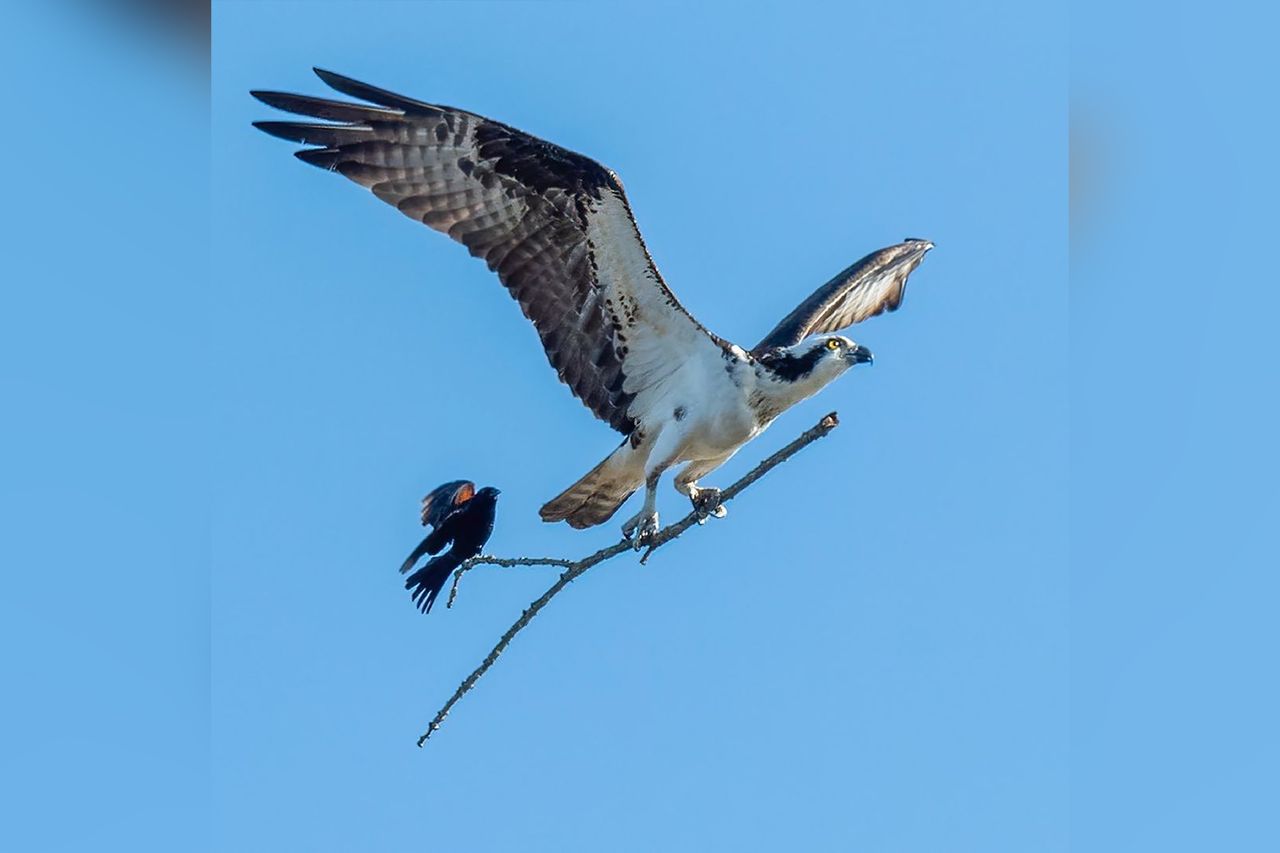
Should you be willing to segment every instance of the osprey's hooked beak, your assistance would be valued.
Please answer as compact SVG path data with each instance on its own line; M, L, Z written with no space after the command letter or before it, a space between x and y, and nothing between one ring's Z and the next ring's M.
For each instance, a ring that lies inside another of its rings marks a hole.
M874 360L873 353L866 347L862 345L856 345L846 352L845 357L852 365L863 363L873 364Z

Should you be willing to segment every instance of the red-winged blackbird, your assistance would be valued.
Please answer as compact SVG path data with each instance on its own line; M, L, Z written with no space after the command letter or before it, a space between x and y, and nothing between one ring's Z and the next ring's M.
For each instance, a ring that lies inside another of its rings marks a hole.
M479 554L492 533L495 519L496 500L500 492L496 488L486 487L477 491L474 483L469 481L452 481L436 488L423 499L421 512L422 524L433 528L431 532L414 550L399 569L402 574L408 572L424 554L436 555L422 567L408 576L404 585L412 592L413 601L424 613L428 613L449 576L466 560ZM439 553L451 543L446 553Z

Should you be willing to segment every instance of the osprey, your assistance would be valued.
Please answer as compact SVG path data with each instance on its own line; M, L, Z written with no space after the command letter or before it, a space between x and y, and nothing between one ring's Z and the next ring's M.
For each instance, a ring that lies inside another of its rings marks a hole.
M406 215L458 241L496 273L536 329L549 360L563 382L598 417L625 436L620 446L577 482L541 508L541 518L583 528L606 522L641 485L646 488L643 508L622 527L638 548L659 529L655 490L664 471L684 462L673 485L691 500L700 517L725 515L718 489L698 484L783 413L856 365L873 362L870 350L834 332L901 305L907 278L934 244L914 238L869 254L820 287L749 351L714 334L689 314L666 285L646 249L617 175L593 160L493 120L460 109L421 102L316 68L324 83L363 104L265 90L250 93L269 106L322 121L254 123L266 133L312 147L295 153L300 160L350 178Z

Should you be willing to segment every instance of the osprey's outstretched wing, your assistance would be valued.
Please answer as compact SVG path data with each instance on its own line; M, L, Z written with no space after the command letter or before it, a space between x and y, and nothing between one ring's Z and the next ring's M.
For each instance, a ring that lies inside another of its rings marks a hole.
M492 120L462 110L420 102L316 68L321 79L337 91L377 106L256 90L252 95L275 108L335 123L255 122L266 133L316 147L296 152L301 160L346 175L407 215L460 242L495 271L537 329L548 358L562 380L600 418L627 435L643 417L645 397L692 359L720 352L725 344L692 319L665 285L646 250L617 176L595 161Z
M777 325L751 352L758 355L774 347L794 345L810 335L834 332L886 311L895 311L902 302L907 278L934 244L926 240L908 239L903 242L871 253L841 272L817 290Z

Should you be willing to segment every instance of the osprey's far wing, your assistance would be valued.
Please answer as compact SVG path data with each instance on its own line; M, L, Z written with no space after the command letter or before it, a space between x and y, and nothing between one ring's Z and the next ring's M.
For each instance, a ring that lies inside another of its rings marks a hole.
M774 347L794 345L810 335L834 332L886 311L895 311L902 302L907 279L934 244L926 240L908 239L903 242L871 253L841 272L817 290L786 317L752 350L753 354L760 354Z
M717 352L725 345L690 317L665 285L646 250L617 176L595 161L492 120L462 110L420 102L316 68L319 77L335 90L378 106L258 90L251 94L272 107L334 123L258 122L254 125L270 134L316 147L296 152L301 160L349 177L407 215L460 242L495 271L537 329L548 358L564 383L600 418L627 435L642 414L631 404L695 357Z

